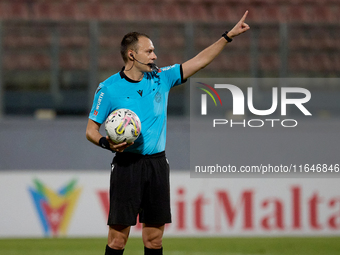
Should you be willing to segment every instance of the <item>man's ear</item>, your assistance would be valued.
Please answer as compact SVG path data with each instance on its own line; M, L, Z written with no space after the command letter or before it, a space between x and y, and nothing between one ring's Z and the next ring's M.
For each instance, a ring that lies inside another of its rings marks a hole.
M132 62L134 59L134 57L133 50L129 50L128 53L128 57Z

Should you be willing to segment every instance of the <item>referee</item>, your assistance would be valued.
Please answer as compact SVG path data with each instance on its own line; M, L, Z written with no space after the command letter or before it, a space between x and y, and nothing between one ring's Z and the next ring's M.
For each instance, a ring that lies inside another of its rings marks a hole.
M163 254L162 239L165 223L171 223L169 172L169 165L165 155L167 108L168 95L171 88L184 83L187 79L212 61L234 37L248 30L249 26L244 22L248 12L247 10L242 18L229 32L225 32L219 40L205 49L193 58L182 64L177 64L159 69L153 62L158 58L155 54L153 44L147 35L136 32L128 33L121 41L121 54L125 64L120 72L113 75L99 85L96 91L86 130L86 136L88 140L97 145L116 153L111 165L110 190L110 209L108 218L109 232L105 255L123 254L125 245L128 239L131 226L136 225L137 214L143 226L142 235L145 255L158 255ZM134 143L128 143L115 144L107 137L103 137L99 131L101 125L111 112L121 108L126 108L135 112L139 117L142 123L141 134Z

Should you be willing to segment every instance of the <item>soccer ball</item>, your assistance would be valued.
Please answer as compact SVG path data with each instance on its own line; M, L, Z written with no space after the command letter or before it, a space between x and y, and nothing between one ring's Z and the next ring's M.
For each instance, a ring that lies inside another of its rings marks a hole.
M139 117L132 111L128 109L119 109L112 112L107 118L105 122L105 129L106 133L111 140L116 143L121 143L125 142L130 143L137 139L141 132L141 123Z

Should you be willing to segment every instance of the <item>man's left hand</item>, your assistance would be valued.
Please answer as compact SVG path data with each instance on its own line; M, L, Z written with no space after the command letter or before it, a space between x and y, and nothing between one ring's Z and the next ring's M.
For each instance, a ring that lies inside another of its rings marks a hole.
M244 22L247 16L248 12L248 9L243 16L237 24L228 32L227 36L231 38L232 38L239 35L243 33L250 29L249 25L248 24Z

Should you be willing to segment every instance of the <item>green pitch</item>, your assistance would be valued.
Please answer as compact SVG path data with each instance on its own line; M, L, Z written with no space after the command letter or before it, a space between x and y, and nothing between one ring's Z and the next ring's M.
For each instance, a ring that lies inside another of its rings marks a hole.
M249 255L247 254L258 255L262 254L271 255L334 255L340 254L340 237L312 238L288 237L290 238L165 238L163 242L165 255ZM91 239L76 239L70 238L66 239L60 238L47 238L45 239L0 239L0 254L7 255L104 255L104 251L106 243L106 239L101 239L97 238ZM130 238L126 247L124 255L143 255L143 246L141 238Z

